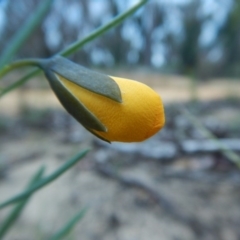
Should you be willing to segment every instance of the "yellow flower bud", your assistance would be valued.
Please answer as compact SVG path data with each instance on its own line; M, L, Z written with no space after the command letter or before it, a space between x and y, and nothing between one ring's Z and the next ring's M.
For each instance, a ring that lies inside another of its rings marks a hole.
M95 134L109 141L132 142L140 142L150 137L159 131L164 125L165 120L163 104L158 94L146 85L136 81L115 77L111 77L118 85L120 89L122 98L122 104L105 97L85 89L59 76L59 78L66 88L96 116L103 124L107 128L107 132L92 130Z
M148 86L139 82L122 78L112 77L102 74L94 72L72 62L60 56L57 56L50 59L47 59L41 62L41 66L53 90L60 101L67 111L89 131L101 139L109 142L113 141L130 142L140 142L150 137L160 130L164 125L165 120L163 104L159 95Z

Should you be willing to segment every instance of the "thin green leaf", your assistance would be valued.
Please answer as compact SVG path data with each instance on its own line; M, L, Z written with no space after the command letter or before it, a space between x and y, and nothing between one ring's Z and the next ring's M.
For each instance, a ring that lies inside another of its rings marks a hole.
M79 40L75 42L64 50L59 53L59 55L66 56L68 56L75 52L81 48L87 43L102 35L109 30L114 27L118 25L135 12L147 2L149 0L142 0L123 13L115 17L115 18L105 25L98 28L90 34L81 40Z
M0 98L7 94L9 92L17 88L25 83L31 78L36 75L36 74L42 72L38 69L36 70L35 70L31 72L27 75L23 77L19 80L10 85L2 90L2 92L0 89Z
M75 42L62 51L55 55L57 55L68 56L75 52L81 48L86 44L91 41L103 34L112 28L118 25L135 12L142 6L147 3L148 0L143 0L138 3L132 7L128 10L114 18L108 23L101 27L97 29L84 38ZM39 73L39 72L40 71L36 70L30 73L21 79L17 81L13 84L9 86L5 89L3 91L1 95L0 93L0 97L4 95L6 93L16 88L12 85L19 86L31 79L30 78Z
M81 209L67 224L55 234L50 238L48 239L51 240L59 240L63 239L72 231L75 226L85 215L87 211L87 208L83 208L85 209Z
M32 194L41 188L45 186L53 181L59 177L65 172L69 169L85 156L89 150L87 149L88 150L81 151L81 152L77 154L56 170L54 173L49 176L42 179L36 183L36 184L25 191L0 204L0 209L1 209L11 204L15 203L24 199Z
M53 2L53 0L44 0L39 4L37 8L18 31L10 41L7 46L2 55L0 59L0 69L12 58L25 41L30 35L33 31L40 23L48 11L50 7Z
M26 58L28 59L24 59L22 60L16 61L8 65L5 65L0 71L0 78L1 78L7 74L9 72L16 69L17 68L24 67L35 66L40 67L41 61L43 60L36 58Z
M0 239L1 239L5 236L8 231L16 221L20 215L28 201L30 197L31 196L27 197L21 202L15 206L8 216L3 222L0 227ZM37 183L41 178L44 172L44 168L42 166L35 174L31 180L27 187L27 189Z

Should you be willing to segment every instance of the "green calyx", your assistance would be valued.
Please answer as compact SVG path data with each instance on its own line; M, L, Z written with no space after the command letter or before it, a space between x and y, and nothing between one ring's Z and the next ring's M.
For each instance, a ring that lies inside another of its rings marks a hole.
M41 60L39 65L43 70L49 82L51 87L55 93L61 103L68 112L89 131L101 139L105 141L110 142L98 135L95 131L107 132L107 128L82 102L73 95L60 79L60 76L69 81L79 86L95 93L101 95L119 103L123 102L122 101L121 93L119 87L115 81L106 75L89 70L79 65L72 62L67 59L60 56L55 56L55 57L48 59Z
M113 100L120 103L122 102L121 92L118 86L115 81L108 76L104 74L95 72L79 65L63 57L59 56L55 56L55 57L48 59L42 61L41 67L45 70L52 71L57 74L70 81L80 86L81 87L100 95L104 96Z
M57 75L50 71L46 71L45 74L53 90L61 103L68 112L70 114L79 122L86 128L94 129L94 130L106 132L108 130L107 129L94 114L87 109L72 93L63 85Z

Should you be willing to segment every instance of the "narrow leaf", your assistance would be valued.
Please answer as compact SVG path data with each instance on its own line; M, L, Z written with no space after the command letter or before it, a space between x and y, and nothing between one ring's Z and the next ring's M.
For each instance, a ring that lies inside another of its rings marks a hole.
M136 4L130 8L126 11L121 14L120 14L114 18L108 23L98 28L87 36L81 40L79 40L75 42L59 53L59 55L66 56L73 54L75 52L81 48L87 43L93 40L106 32L112 28L118 25L122 22L127 18L133 14L141 7L149 1L147 0L143 0L141 1L140 1Z
M89 150L87 149L77 154L73 157L70 159L51 175L42 179L35 184L35 185L31 187L27 190L23 192L0 204L0 209L1 209L11 204L15 203L24 199L32 194L41 188L45 186L53 181L59 177L65 172L69 169L85 156Z
M39 4L37 8L18 31L10 41L2 54L1 58L0 59L0 69L12 58L25 41L30 35L34 29L38 26L44 17L53 2L53 0L44 0Z
M38 69L36 70L35 70L31 72L27 75L23 77L17 81L5 88L1 90L0 91L0 98L7 94L9 92L17 88L25 83L34 76L37 74L35 73L40 73L40 70Z
M65 239L65 237L72 231L75 226L85 215L87 211L87 209L85 208L83 209L81 209L67 224L61 229L50 238L48 239L51 240L58 240Z
M0 227L0 239L2 239L8 231L16 221L20 215L27 203L30 197L31 196L27 197L18 204L14 208L3 222ZM27 189L37 183L41 178L44 172L44 168L42 166L33 177L27 187Z

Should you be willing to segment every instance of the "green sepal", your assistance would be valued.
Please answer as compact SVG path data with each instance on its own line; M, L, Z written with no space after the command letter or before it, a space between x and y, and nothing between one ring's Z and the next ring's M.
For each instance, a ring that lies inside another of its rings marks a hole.
M107 132L107 129L95 115L84 106L84 104L79 101L64 85L58 78L56 74L54 72L47 70L49 71L45 71L46 78L47 78L49 82L51 87L61 103L68 112L70 114L79 122L86 128L98 131Z
M111 143L110 141L103 137L98 134L90 129L91 128L86 128L87 130L93 134L93 135L106 142Z
M108 76L101 73L98 73L88 69L65 58L60 56L55 56L55 57L48 59L44 61L42 67L45 71L47 69L52 71L70 81L78 85L83 88L100 95L104 96L113 100L120 103L122 102L121 92L118 85L113 79Z

